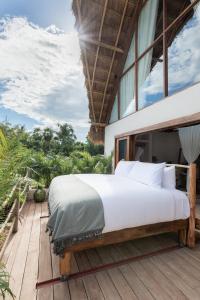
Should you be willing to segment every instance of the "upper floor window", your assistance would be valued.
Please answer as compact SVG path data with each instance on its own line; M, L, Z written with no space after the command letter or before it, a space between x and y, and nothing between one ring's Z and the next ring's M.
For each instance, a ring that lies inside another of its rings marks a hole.
M120 119L136 111L154 103L174 93L192 85L200 81L200 0L195 5L195 1L185 0L147 0L141 11L133 37L124 67L119 86L119 107Z
M112 123L118 120L118 93L115 98L115 99L112 110L110 118L109 123Z

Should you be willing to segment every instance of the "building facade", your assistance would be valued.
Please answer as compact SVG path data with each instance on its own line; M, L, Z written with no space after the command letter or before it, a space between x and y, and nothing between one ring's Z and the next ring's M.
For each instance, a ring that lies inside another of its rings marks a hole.
M88 90L88 95L90 106L90 116L92 121L91 134L104 131L105 154L110 155L114 150L116 163L119 159L133 159L135 155L136 135L147 134L145 138L151 145L148 146L149 160L154 156L152 150L152 133L162 130L166 133L174 132L175 128L200 123L200 117L200 1L164 0L155 0L109 1L77 1L79 8L79 13L74 9L79 25L79 34L83 28L84 20L90 22L89 16L92 12L92 3L88 12L86 14L86 3L92 2L102 8L99 12L101 22L90 23L91 27L87 27L86 34L90 37L81 44L83 63L87 68L87 57L95 50L96 56L85 72ZM94 79L103 68L109 75L113 70L113 76L98 79L106 82L106 86L102 88L102 97L95 99ZM112 26L105 17L112 11L119 14L119 22L113 23L113 31L119 27L118 42L113 43L114 39L111 31L109 31L107 25ZM111 55L112 59L105 66L100 54L101 49L112 52L107 46L115 47L115 54ZM100 117L95 120L92 115L92 100L93 102L93 109ZM90 48L96 37L97 42L94 49ZM116 7L117 3L123 3L123 7ZM118 53L119 49L123 50L123 54ZM80 18L81 10L84 17ZM97 104L101 106L100 113ZM114 68L116 63L118 67Z

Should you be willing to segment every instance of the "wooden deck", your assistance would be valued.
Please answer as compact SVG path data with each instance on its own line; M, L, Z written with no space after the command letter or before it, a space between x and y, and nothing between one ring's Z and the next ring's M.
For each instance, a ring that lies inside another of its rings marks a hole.
M3 259L11 276L10 285L16 296L16 299L27 300L55 300L72 299L76 300L93 299L139 299L143 300L148 299L193 299L191 300L200 299L200 243L193 251L186 248L180 248L169 253L161 254L107 270L78 279L52 286L44 287L38 290L35 289L36 282L50 279L59 275L58 268L58 258L53 254L48 234L45 233L47 219L39 217L47 215L47 207L46 203L40 204L30 202L25 206L21 225L18 233L13 236L7 248ZM73 271L88 269L88 268L115 261L135 255L142 254L175 244L174 236L168 235L164 235L156 237L150 237L135 241L112 246L108 246L77 253L73 261Z

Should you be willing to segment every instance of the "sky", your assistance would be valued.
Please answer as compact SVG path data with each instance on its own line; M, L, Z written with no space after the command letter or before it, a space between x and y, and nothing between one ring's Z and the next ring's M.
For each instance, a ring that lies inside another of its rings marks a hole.
M88 105L81 60L77 33L74 27L75 20L71 10L71 0L1 0L0 5L0 116L0 122L6 120L13 124L22 124L29 130L39 127L49 126L55 128L57 123L63 123L67 122L73 126L78 140L84 141L89 128Z

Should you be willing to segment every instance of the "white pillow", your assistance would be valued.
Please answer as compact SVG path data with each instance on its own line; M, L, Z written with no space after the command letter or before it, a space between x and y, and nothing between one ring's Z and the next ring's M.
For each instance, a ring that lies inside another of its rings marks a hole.
M155 163L150 163L136 162L131 169L131 170L128 175L128 177L138 182L154 187L160 187L162 186L163 170L165 166L165 163L153 164Z
M176 181L175 166L171 166L169 167L165 167L163 171L163 182L162 184L163 188L170 189L175 189L176 187Z
M135 163L135 161L126 161L122 160L120 161L119 161L116 167L115 171L115 175L122 176L123 176L127 177L128 175L128 174Z

